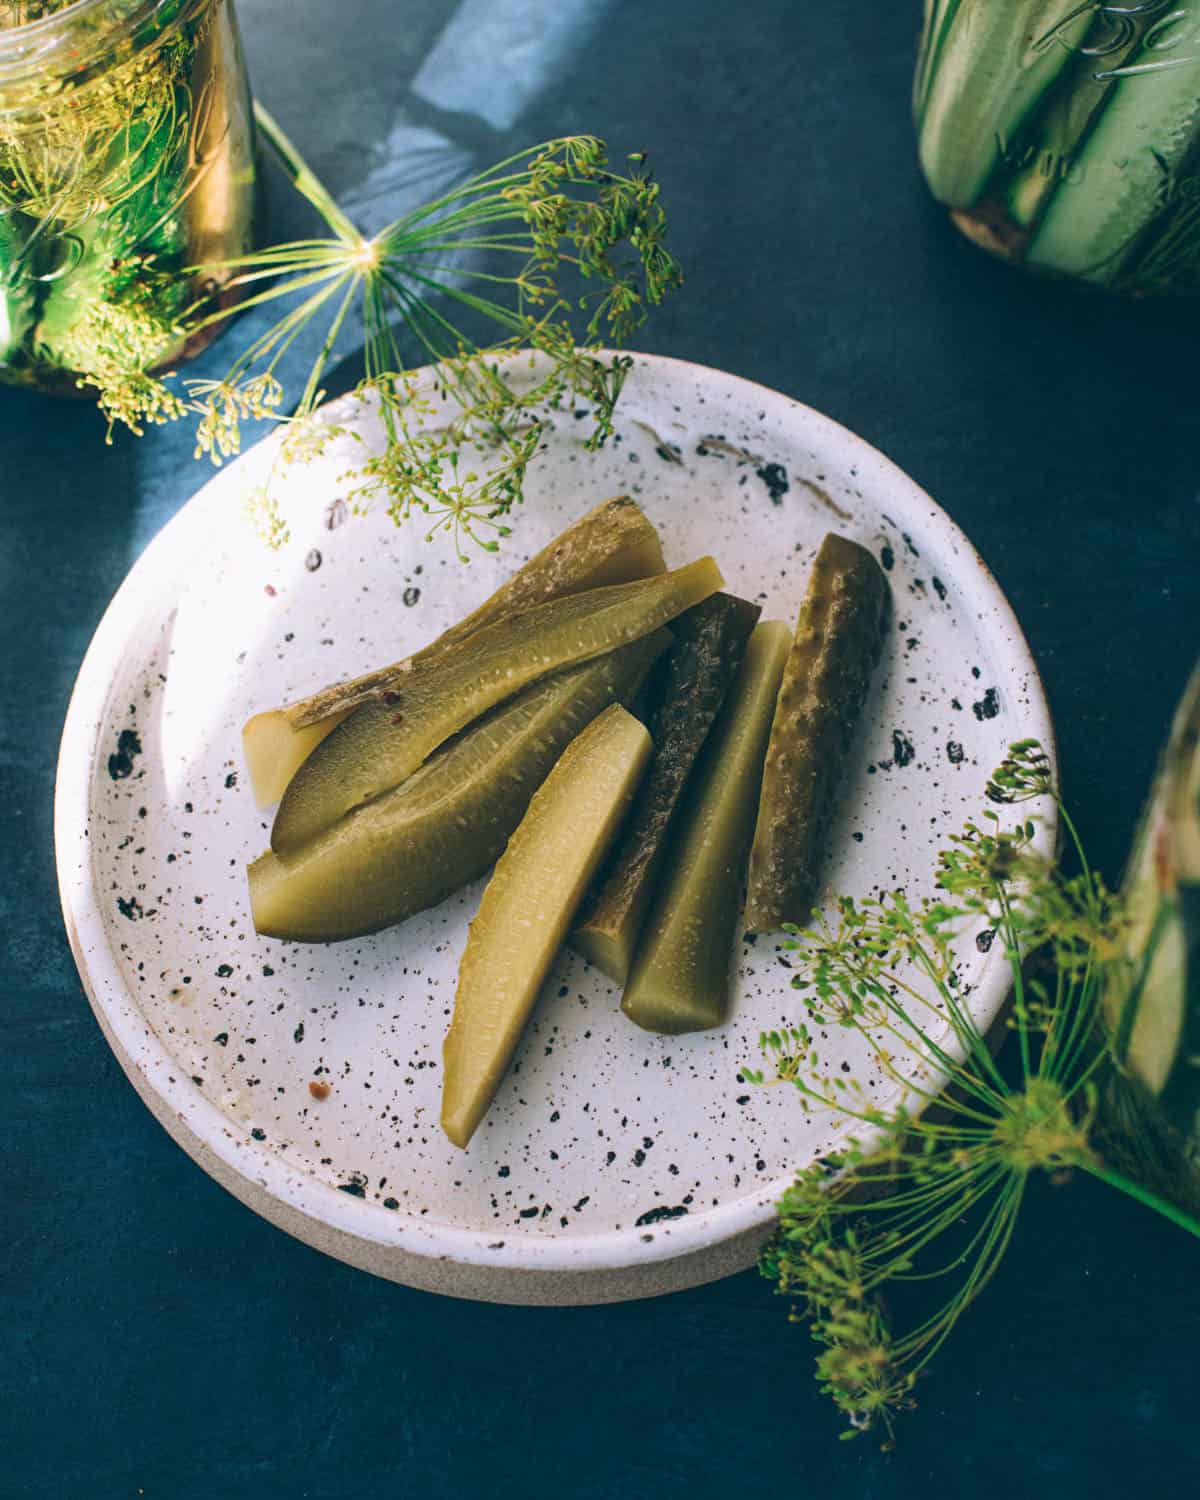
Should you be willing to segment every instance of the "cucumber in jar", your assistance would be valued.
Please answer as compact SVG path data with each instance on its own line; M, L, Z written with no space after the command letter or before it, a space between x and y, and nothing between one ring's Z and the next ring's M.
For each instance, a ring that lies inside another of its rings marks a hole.
M1134 257L1138 243L1179 190L1180 171L1200 137L1200 36L1179 50L1164 45L1174 33L1163 28L1175 19L1172 12L1147 25L1129 59L1112 79L1106 102L1077 160L1081 181L1069 190L1055 192L1027 252L1028 263L1102 283L1119 282Z
M1026 0L1022 3L998 3L994 0L963 0L940 18L940 34L929 44L936 52L929 58L923 96L918 106L919 155L934 197L952 209L969 209L981 195L999 164L1005 146L1070 61L1062 28L1087 25L1078 0Z

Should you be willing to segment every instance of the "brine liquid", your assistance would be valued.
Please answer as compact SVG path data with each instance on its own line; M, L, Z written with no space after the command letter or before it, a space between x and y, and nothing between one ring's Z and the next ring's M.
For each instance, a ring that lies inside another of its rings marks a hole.
M3 68L6 28L54 11L62 28L76 26L70 6L0 3L0 378L62 391L105 372L112 360L132 369L174 364L214 337L216 325L187 345L174 325L204 297L218 310L229 272L193 270L249 251L254 191L253 130L248 86L232 0L180 0L157 10L154 21L106 50L90 30L77 50L87 61L79 74L38 87L36 73L18 80Z

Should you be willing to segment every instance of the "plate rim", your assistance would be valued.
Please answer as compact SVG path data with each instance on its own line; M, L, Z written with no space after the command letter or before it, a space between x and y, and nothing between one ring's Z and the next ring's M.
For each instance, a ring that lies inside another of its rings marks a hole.
M167 520L126 573L92 634L73 684L60 740L54 791L54 845L60 898L67 934L83 988L106 1041L145 1104L194 1161L243 1202L295 1236L312 1244L304 1227L326 1226L378 1250L498 1272L608 1272L690 1256L743 1236L767 1233L791 1173L714 1208L654 1225L653 1240L646 1240L644 1227L521 1237L520 1232L480 1230L395 1212L353 1197L291 1165L267 1147L235 1138L228 1116L193 1083L141 1013L115 962L91 877L88 824L89 795L98 744L96 729L108 698L117 653L151 592L176 593L191 531L200 529L208 509L227 502L221 487L282 439L277 432L269 434L211 476ZM1010 637L1013 660L1027 676L1029 696L1023 715L1058 771L1056 739L1044 684L1019 619L977 547L943 508L899 465L847 426L784 392L714 366L669 356L626 350L601 352L631 357L636 367L665 368L673 379L689 376L743 388L800 415L806 424L871 459L925 511L945 537L971 559L989 599ZM1009 993L999 955L992 950L973 992L990 1027ZM1057 817L1053 809L1039 825L1037 841L1048 850L1057 838ZM320 409L327 415L361 399L353 391ZM153 1053L154 1078L148 1061L137 1062L130 1041ZM434 366L412 372L419 379L435 378ZM274 1209L264 1214L264 1194Z

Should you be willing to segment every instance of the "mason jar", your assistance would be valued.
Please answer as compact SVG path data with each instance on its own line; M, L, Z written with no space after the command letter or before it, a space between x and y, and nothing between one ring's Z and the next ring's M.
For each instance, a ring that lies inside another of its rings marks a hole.
M1200 0L925 0L925 18L913 99L921 164L932 192L961 231L984 249L1023 266L1128 293L1193 292L1200 289Z
M232 271L221 264L250 250L255 172L250 94L232 0L0 0L0 378L56 391L111 384L128 371L161 369L195 352L216 334L219 319L189 343L180 325L186 313L220 310Z

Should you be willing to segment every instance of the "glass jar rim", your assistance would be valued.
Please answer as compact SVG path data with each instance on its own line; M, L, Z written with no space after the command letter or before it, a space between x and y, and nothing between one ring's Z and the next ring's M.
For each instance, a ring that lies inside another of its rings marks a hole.
M191 13L212 0L75 0L69 5L21 25L0 28L0 114L6 109L8 93L19 97L25 86L39 85L43 92L47 82L71 79L84 80L106 65L115 52L127 56L156 40Z

